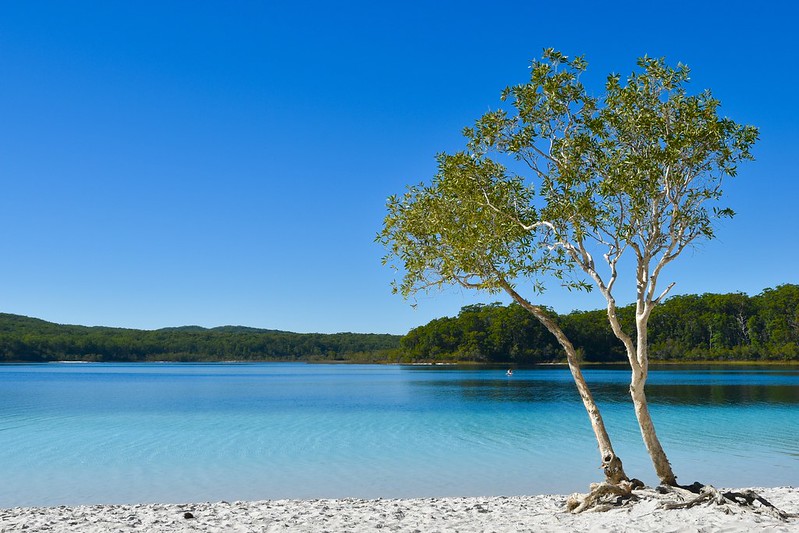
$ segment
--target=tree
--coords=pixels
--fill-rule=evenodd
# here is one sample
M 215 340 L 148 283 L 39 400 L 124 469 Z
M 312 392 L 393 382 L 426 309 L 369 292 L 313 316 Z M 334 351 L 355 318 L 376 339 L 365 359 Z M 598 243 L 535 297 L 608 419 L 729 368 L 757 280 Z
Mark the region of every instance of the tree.
M 757 129 L 718 116 L 719 103 L 708 90 L 698 95 L 687 95 L 688 69 L 685 65 L 667 66 L 664 60 L 645 57 L 638 61 L 639 71 L 629 75 L 624 82 L 615 74 L 608 76 L 602 97 L 590 97 L 580 79 L 587 65 L 583 58 L 569 58 L 551 49 L 533 63 L 529 82 L 507 88 L 501 98 L 512 105 L 510 113 L 503 109 L 488 112 L 466 131 L 469 151 L 461 157 L 482 162 L 507 157 L 529 172 L 527 181 L 517 176 L 502 176 L 486 186 L 499 189 L 513 182 L 518 189 L 537 185 L 537 196 L 528 191 L 523 199 L 542 206 L 534 216 L 519 216 L 527 211 L 495 200 L 487 190 L 481 206 L 503 220 L 514 221 L 524 242 L 534 242 L 565 253 L 567 259 L 586 274 L 607 301 L 607 317 L 615 336 L 623 342 L 631 369 L 630 391 L 642 437 L 662 484 L 676 485 L 676 478 L 655 431 L 644 390 L 648 372 L 647 324 L 652 312 L 673 286 L 658 287 L 663 269 L 694 243 L 714 237 L 714 220 L 734 215 L 731 209 L 720 207 L 723 179 L 735 175 L 739 162 L 752 159 L 750 150 L 757 138 Z M 615 294 L 622 259 L 631 255 L 633 275 L 626 278 L 635 289 L 635 324 L 632 330 L 625 329 L 618 318 Z M 604 260 L 602 269 L 593 259 L 598 253 Z
M 614 451 L 599 410 L 583 377 L 575 348 L 551 316 L 517 291 L 516 279 L 532 280 L 533 293 L 544 289 L 540 279 L 547 274 L 563 277 L 571 262 L 563 250 L 545 248 L 527 228 L 539 220 L 537 210 L 533 207 L 534 193 L 519 177 L 510 175 L 504 167 L 487 158 L 462 152 L 452 155 L 438 155 L 438 172 L 430 185 L 411 186 L 403 196 L 388 198 L 384 227 L 376 239 L 387 247 L 388 253 L 384 261 L 405 272 L 401 280 L 393 288 L 407 298 L 418 292 L 448 285 L 455 285 L 495 293 L 504 291 L 537 319 L 554 335 L 566 354 L 569 367 L 588 415 L 598 443 L 607 482 L 615 485 L 629 481 L 620 460 Z
M 799 285 L 781 285 L 773 289 L 767 289 L 755 298 L 755 304 L 758 309 L 758 317 L 750 322 L 757 342 L 761 348 L 775 354 L 780 354 L 786 359 L 799 354 Z

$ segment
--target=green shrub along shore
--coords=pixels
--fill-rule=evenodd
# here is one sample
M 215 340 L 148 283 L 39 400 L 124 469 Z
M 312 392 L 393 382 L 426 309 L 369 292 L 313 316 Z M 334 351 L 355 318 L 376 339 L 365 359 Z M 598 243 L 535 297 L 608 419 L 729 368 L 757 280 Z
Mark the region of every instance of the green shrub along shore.
M 61 325 L 11 314 L 0 314 L 0 362 L 97 361 L 299 361 L 385 363 L 448 362 L 527 364 L 561 362 L 564 358 L 554 338 L 527 312 L 515 304 L 506 305 L 494 304 L 465 306 L 456 317 L 438 318 L 404 335 L 340 333 L 334 334 L 305 334 L 232 326 L 207 329 L 195 326 L 147 330 Z M 674 296 L 655 309 L 650 320 L 649 337 L 651 359 L 655 362 L 709 362 L 714 361 L 799 362 L 799 285 L 785 284 L 752 297 L 741 293 Z M 585 362 L 609 363 L 626 361 L 623 347 L 610 330 L 604 309 L 552 315 L 576 346 Z M 619 308 L 622 323 L 628 331 L 634 323 L 634 306 Z

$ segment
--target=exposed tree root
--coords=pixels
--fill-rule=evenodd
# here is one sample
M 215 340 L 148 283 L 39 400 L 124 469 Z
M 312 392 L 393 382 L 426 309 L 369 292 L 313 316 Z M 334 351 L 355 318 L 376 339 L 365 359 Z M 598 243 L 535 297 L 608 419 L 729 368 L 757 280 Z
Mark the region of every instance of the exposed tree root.
M 566 506 L 568 511 L 574 513 L 579 513 L 590 510 L 593 511 L 604 511 L 627 504 L 627 503 L 638 500 L 637 495 L 633 494 L 633 490 L 644 487 L 643 483 L 636 479 L 628 481 L 621 481 L 617 483 L 604 482 L 591 484 L 591 490 L 588 495 L 573 494 L 568 498 Z
M 774 517 L 783 520 L 797 517 L 798 515 L 786 513 L 776 507 L 753 490 L 744 490 L 740 492 L 727 491 L 722 492 L 710 485 L 704 485 L 697 482 L 688 486 L 660 486 L 656 489 L 659 494 L 668 495 L 674 495 L 678 496 L 678 501 L 668 501 L 660 503 L 663 509 L 679 509 L 690 508 L 702 504 L 723 506 L 722 510 L 727 514 L 732 514 L 736 509 L 749 511 Z
M 752 490 L 722 492 L 710 485 L 703 485 L 698 482 L 688 486 L 671 486 L 661 485 L 654 489 L 646 487 L 637 479 L 615 483 L 606 482 L 591 484 L 591 491 L 586 495 L 574 494 L 568 498 L 566 506 L 568 511 L 573 513 L 590 512 L 600 512 L 631 505 L 642 500 L 655 500 L 660 508 L 669 510 L 674 509 L 686 509 L 701 505 L 717 505 L 723 513 L 730 514 L 741 512 L 752 512 L 773 517 L 783 521 L 799 517 L 799 514 L 789 514 L 777 508 L 767 500 Z

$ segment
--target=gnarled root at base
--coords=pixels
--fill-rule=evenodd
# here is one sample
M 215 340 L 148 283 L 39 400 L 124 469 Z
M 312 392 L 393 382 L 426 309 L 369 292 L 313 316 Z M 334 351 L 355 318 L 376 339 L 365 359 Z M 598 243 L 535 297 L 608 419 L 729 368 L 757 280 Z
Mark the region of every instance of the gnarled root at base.
M 567 510 L 573 513 L 579 513 L 589 510 L 602 511 L 623 505 L 628 502 L 637 500 L 636 496 L 631 491 L 645 486 L 640 480 L 628 478 L 624 471 L 621 459 L 611 451 L 603 457 L 601 468 L 605 475 L 605 482 L 591 484 L 591 491 L 586 496 L 578 493 L 572 494 L 567 501 Z
M 633 490 L 644 487 L 643 483 L 638 479 L 620 481 L 619 483 L 604 482 L 591 484 L 591 490 L 587 495 L 577 494 L 573 494 L 568 498 L 566 506 L 568 511 L 574 513 L 580 513 L 586 511 L 604 511 L 627 504 L 638 500 L 637 496 L 633 494 Z
M 602 468 L 606 478 L 606 482 L 616 485 L 620 484 L 622 482 L 628 482 L 630 481 L 624 471 L 621 459 L 612 452 L 609 452 L 603 459 Z
M 663 509 L 686 509 L 702 504 L 715 504 L 723 507 L 723 512 L 730 514 L 736 509 L 743 509 L 757 513 L 771 516 L 783 520 L 799 516 L 787 513 L 777 508 L 767 500 L 752 490 L 744 490 L 740 492 L 727 491 L 722 492 L 710 485 L 703 485 L 696 481 L 694 484 L 686 486 L 672 486 L 660 485 L 656 490 L 659 494 L 677 496 L 678 501 L 668 501 L 660 503 Z
M 688 486 L 677 486 L 661 485 L 653 489 L 645 486 L 637 479 L 615 483 L 605 482 L 592 484 L 588 495 L 574 494 L 569 497 L 566 504 L 567 512 L 578 513 L 589 511 L 599 512 L 630 505 L 643 500 L 654 500 L 661 509 L 687 509 L 702 504 L 719 506 L 721 511 L 727 514 L 739 512 L 752 512 L 773 517 L 783 521 L 799 517 L 799 514 L 789 514 L 779 509 L 753 490 L 731 491 L 722 492 L 710 485 L 703 485 L 698 482 Z

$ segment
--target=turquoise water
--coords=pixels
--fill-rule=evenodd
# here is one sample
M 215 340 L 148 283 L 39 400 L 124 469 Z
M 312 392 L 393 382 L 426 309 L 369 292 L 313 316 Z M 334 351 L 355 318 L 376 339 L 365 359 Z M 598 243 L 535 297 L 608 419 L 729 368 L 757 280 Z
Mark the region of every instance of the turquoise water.
M 601 478 L 595 440 L 567 369 L 560 368 L 518 369 L 510 379 L 500 370 L 399 366 L 272 364 L 76 364 L 0 365 L 0 507 L 96 503 L 172 502 L 325 497 L 417 497 L 459 495 L 504 495 L 582 491 Z M 681 482 L 700 480 L 722 486 L 799 485 L 799 368 L 672 368 L 652 371 L 648 388 L 653 416 L 661 439 Z M 627 394 L 627 370 L 587 369 L 585 374 L 602 408 L 611 437 L 628 473 L 652 485 L 656 480 L 642 445 Z

